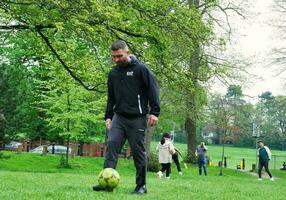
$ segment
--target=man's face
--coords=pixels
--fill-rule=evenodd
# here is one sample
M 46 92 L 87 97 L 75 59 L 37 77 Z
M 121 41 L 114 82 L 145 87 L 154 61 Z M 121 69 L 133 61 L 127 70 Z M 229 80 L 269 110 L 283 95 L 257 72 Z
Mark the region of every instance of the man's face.
M 112 60 L 114 62 L 118 65 L 116 66 L 126 66 L 130 61 L 130 53 L 128 49 L 127 50 L 121 49 L 117 50 L 111 52 Z
M 261 142 L 259 142 L 258 145 L 260 148 L 263 147 L 263 143 Z

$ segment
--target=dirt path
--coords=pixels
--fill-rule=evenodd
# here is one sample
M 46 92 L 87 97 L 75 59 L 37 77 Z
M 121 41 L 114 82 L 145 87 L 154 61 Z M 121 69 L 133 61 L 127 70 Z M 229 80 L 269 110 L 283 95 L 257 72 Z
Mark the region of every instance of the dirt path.
M 247 171 L 243 170 L 240 170 L 240 171 L 250 175 L 252 176 L 256 176 L 258 179 L 258 173 L 256 172 Z M 269 179 L 269 176 L 266 172 L 262 171 L 262 179 Z M 279 177 L 277 177 L 273 176 L 274 179 L 279 179 Z

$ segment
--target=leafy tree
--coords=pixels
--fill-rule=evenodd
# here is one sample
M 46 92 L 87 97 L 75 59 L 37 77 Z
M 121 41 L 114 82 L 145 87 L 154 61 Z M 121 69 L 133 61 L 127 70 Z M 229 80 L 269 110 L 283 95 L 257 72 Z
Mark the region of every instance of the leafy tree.
M 1 82 L 0 87 L 1 99 L 1 103 L 0 103 L 2 114 L 5 118 L 5 125 L 1 128 L 2 136 L 0 140 L 22 139 L 34 135 L 38 132 L 38 128 L 43 122 L 38 116 L 37 108 L 30 106 L 39 100 L 34 95 L 35 86 L 36 88 L 35 80 L 38 74 L 36 65 L 33 61 L 33 50 L 27 47 L 27 41 L 23 41 L 23 34 L 16 35 L 12 34 L 9 35 L 5 33 L 1 37 L 3 45 L 0 48 L 0 53 L 2 58 L 0 62 L 0 78 Z M 32 43 L 32 40 L 28 41 Z
M 225 96 L 217 95 L 210 96 L 210 100 L 207 109 L 205 110 L 205 114 L 207 117 L 206 126 L 208 126 L 210 131 L 213 131 L 218 138 L 218 143 L 225 143 L 223 142 L 232 143 L 237 145 L 252 146 L 252 120 L 250 120 L 254 118 L 254 108 L 251 104 L 247 103 L 243 100 L 243 94 L 240 86 L 236 85 L 231 85 L 228 87 L 228 91 Z
M 278 18 L 273 25 L 279 32 L 278 33 L 278 38 L 282 40 L 285 40 L 285 30 L 286 32 L 285 23 L 286 22 L 284 17 L 286 13 L 286 1 L 284 0 L 275 0 L 274 3 L 274 7 L 273 9 L 276 13 L 278 17 Z M 279 44 L 281 45 L 277 45 L 277 47 L 273 49 L 273 62 L 281 66 L 281 69 L 280 69 L 278 74 L 276 75 L 279 75 L 285 72 L 286 68 L 285 69 L 286 55 L 286 47 L 283 42 Z
M 286 134 L 286 97 L 284 96 L 277 96 L 275 99 L 275 105 L 276 109 L 275 118 L 276 118 L 279 129 L 279 131 L 278 133 L 281 139 L 281 146 L 282 150 L 285 150 Z
M 284 150 L 285 136 L 285 97 L 283 96 L 273 96 L 271 92 L 268 92 L 270 91 L 262 93 L 259 97 L 260 101 L 258 103 L 256 107 L 256 112 L 260 116 L 256 118 L 259 119 L 260 129 L 262 133 L 263 138 L 268 145 L 271 145 L 277 148 L 280 147 Z
M 95 91 L 101 101 L 101 93 L 105 91 L 105 82 L 108 69 L 109 46 L 116 38 L 125 40 L 135 55 L 142 60 L 148 63 L 151 69 L 156 73 L 163 91 L 169 91 L 165 88 L 171 88 L 180 94 L 181 101 L 176 104 L 179 108 L 177 115 L 184 116 L 187 133 L 189 154 L 193 154 L 196 146 L 196 133 L 201 109 L 206 103 L 206 90 L 204 83 L 213 76 L 225 76 L 229 67 L 228 62 L 215 56 L 214 52 L 218 52 L 219 48 L 223 46 L 223 40 L 216 38 L 213 29 L 216 21 L 212 13 L 217 9 L 227 15 L 228 10 L 237 11 L 237 7 L 232 4 L 221 6 L 219 2 L 206 0 L 184 1 L 161 0 L 157 1 L 149 0 L 134 0 L 86 1 L 64 0 L 60 2 L 56 0 L 43 1 L 45 0 L 20 2 L 15 0 L 2 0 L 0 4 L 0 19 L 4 20 L 0 26 L 0 30 L 6 34 L 14 33 L 18 38 L 18 34 L 24 34 L 22 39 L 31 50 L 36 49 L 34 60 L 43 68 L 53 70 L 53 76 L 60 76 L 62 72 L 59 66 L 79 85 L 89 91 Z M 74 96 L 74 87 L 72 83 L 68 90 L 63 89 L 66 95 Z M 56 98 L 62 95 L 62 107 L 68 98 L 62 94 L 52 97 Z M 167 101 L 175 102 L 177 95 L 170 95 Z M 49 88 L 48 91 L 58 91 L 59 88 Z M 170 105 L 165 107 L 169 110 L 175 110 Z M 27 43 L 30 39 L 35 42 Z M 52 78 L 47 75 L 47 79 Z

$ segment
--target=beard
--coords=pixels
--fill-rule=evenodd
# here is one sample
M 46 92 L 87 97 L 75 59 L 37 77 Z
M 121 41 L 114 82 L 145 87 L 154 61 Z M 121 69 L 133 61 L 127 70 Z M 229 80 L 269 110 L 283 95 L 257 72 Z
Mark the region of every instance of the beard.
M 127 61 L 121 61 L 123 62 L 118 62 L 115 64 L 119 67 L 124 67 L 128 66 L 129 62 Z

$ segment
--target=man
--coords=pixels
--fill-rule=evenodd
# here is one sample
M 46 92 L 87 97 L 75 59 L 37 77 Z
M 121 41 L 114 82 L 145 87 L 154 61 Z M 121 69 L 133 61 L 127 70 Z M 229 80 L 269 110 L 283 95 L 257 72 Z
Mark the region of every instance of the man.
M 261 173 L 263 167 L 264 167 L 266 172 L 267 172 L 269 176 L 271 181 L 275 181 L 274 180 L 272 176 L 272 175 L 269 170 L 269 161 L 271 158 L 271 154 L 270 149 L 266 146 L 263 145 L 265 144 L 261 141 L 259 141 L 257 142 L 259 149 L 258 147 L 257 154 L 258 158 L 259 156 L 259 167 L 258 171 L 259 179 L 257 180 L 262 180 Z
M 157 124 L 160 111 L 159 100 L 159 91 L 157 83 L 153 75 L 145 65 L 137 60 L 134 56 L 131 56 L 128 46 L 124 41 L 118 40 L 112 44 L 111 51 L 112 59 L 117 65 L 109 72 L 107 86 L 108 84 L 108 97 L 105 118 L 105 125 L 108 130 L 107 149 L 105 157 L 104 168 L 116 168 L 118 156 L 122 147 L 127 139 L 130 144 L 136 169 L 136 186 L 132 194 L 142 194 L 147 193 L 146 184 L 146 174 L 147 170 L 146 155 L 144 146 L 146 123 L 146 117 L 149 113 L 148 123 L 153 127 Z M 104 191 L 105 189 L 99 185 L 93 187 L 93 191 Z M 150 112 L 148 108 L 148 103 L 150 107 Z

